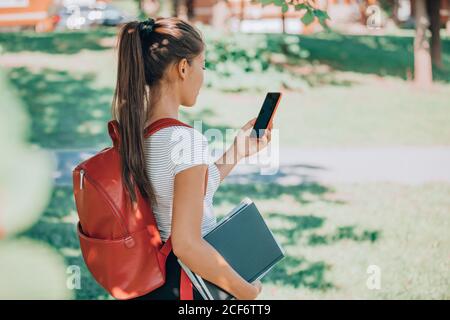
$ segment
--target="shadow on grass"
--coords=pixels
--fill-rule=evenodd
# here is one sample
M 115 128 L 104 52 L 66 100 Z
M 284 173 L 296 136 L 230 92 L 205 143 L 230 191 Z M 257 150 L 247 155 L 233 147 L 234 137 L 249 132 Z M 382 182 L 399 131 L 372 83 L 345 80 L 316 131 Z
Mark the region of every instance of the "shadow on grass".
M 289 215 L 278 213 L 270 213 L 266 215 L 266 217 L 272 226 L 272 231 L 280 237 L 281 242 L 285 245 L 294 245 L 298 244 L 314 246 L 332 244 L 339 241 L 349 240 L 357 242 L 362 242 L 367 241 L 372 243 L 378 240 L 380 236 L 380 232 L 376 230 L 361 230 L 356 226 L 339 226 L 332 232 L 328 234 L 322 234 L 314 233 L 314 229 L 320 229 L 324 224 L 325 218 L 312 215 Z M 283 227 L 278 227 L 279 224 Z
M 75 300 L 100 300 L 115 299 L 107 293 L 92 277 L 85 263 L 83 258 L 80 252 L 80 255 L 72 256 L 74 255 L 68 255 L 64 256 L 67 266 L 75 266 L 80 268 L 80 273 L 81 279 L 80 281 L 81 285 L 81 289 L 75 289 Z
M 73 54 L 83 50 L 103 50 L 111 48 L 102 44 L 101 40 L 106 37 L 115 36 L 117 31 L 113 29 L 100 28 L 87 31 L 66 31 L 47 33 L 37 34 L 33 32 L 0 33 L 0 46 L 4 52 L 13 52 L 32 51 L 53 54 Z
M 301 204 L 307 204 L 313 201 L 317 201 L 332 202 L 336 204 L 341 204 L 344 202 L 340 201 L 330 200 L 326 197 L 328 193 L 332 191 L 329 187 L 323 185 L 315 182 L 302 183 L 294 185 L 282 185 L 277 183 L 269 182 L 270 183 L 246 184 L 234 184 L 226 183 L 222 184 L 218 190 L 214 199 L 214 204 L 219 204 L 226 203 L 235 204 L 240 202 L 244 196 L 246 196 L 254 200 L 266 200 L 277 199 L 283 196 L 290 196 Z
M 64 258 L 67 266 L 76 266 L 80 268 L 81 284 L 81 289 L 75 289 L 74 295 L 76 299 L 106 299 L 110 298 L 109 294 L 101 287 L 100 287 L 92 277 L 86 266 L 81 254 L 78 237 L 76 231 L 75 224 L 71 222 L 65 222 L 65 219 L 71 218 L 74 213 L 75 207 L 73 198 L 72 187 L 69 186 L 65 187 L 58 187 L 54 188 L 50 202 L 39 221 L 28 230 L 24 232 L 19 236 L 31 238 L 41 242 L 44 242 L 56 249 Z
M 111 106 L 114 90 L 108 87 L 98 88 L 94 84 L 95 74 L 85 73 L 81 74 L 45 68 L 38 71 L 33 71 L 25 67 L 19 67 L 8 70 L 8 77 L 12 85 L 17 89 L 17 93 L 23 102 L 31 120 L 31 126 L 29 142 L 37 144 L 45 148 L 100 149 L 111 144 L 107 131 L 107 123 L 111 118 Z M 209 108 L 193 114 L 180 110 L 181 118 L 193 126 L 195 120 L 204 120 L 213 116 L 214 112 Z M 202 130 L 215 129 L 220 130 L 224 136 L 228 126 L 210 125 L 207 120 L 202 122 Z
M 113 92 L 112 88 L 96 88 L 94 84 L 95 75 L 91 74 L 78 75 L 64 71 L 59 71 L 51 69 L 43 69 L 38 72 L 34 72 L 24 67 L 9 70 L 9 78 L 12 84 L 17 88 L 18 94 L 24 103 L 31 120 L 31 127 L 29 141 L 46 148 L 103 148 L 109 141 L 107 130 L 107 121 L 111 118 L 110 109 Z
M 335 33 L 326 33 L 307 36 L 288 36 L 288 38 L 284 38 L 274 35 L 267 35 L 267 41 L 274 50 L 284 50 L 286 55 L 290 56 L 291 63 L 295 64 L 302 60 L 306 60 L 312 62 L 317 61 L 328 65 L 338 70 L 380 75 L 381 76 L 392 76 L 399 77 L 403 79 L 412 79 L 414 67 L 413 44 L 414 38 L 406 36 L 369 36 L 343 35 Z M 446 39 L 442 39 L 442 57 L 444 65 L 442 69 L 434 68 L 434 79 L 439 81 L 450 82 L 450 40 Z M 298 53 L 302 50 L 308 51 L 307 55 L 299 56 Z M 284 39 L 290 39 L 289 45 L 283 45 Z
M 374 230 L 363 230 L 362 232 L 358 232 L 356 226 L 343 226 L 338 228 L 334 233 L 327 235 L 311 234 L 308 238 L 308 244 L 313 246 L 320 245 L 324 245 L 331 244 L 338 241 L 345 240 L 351 240 L 359 242 L 366 241 L 370 242 L 374 242 L 378 240 L 380 236 L 380 231 Z
M 215 117 L 216 113 L 212 108 L 206 108 L 194 113 L 185 111 L 181 109 L 179 110 L 180 118 L 185 122 L 190 125 L 195 127 L 195 121 L 201 121 L 201 127 L 202 133 L 208 130 L 212 129 L 219 130 L 223 137 L 226 137 L 226 129 L 233 129 L 228 126 L 222 125 L 213 125 L 209 122 L 211 118 Z
M 90 274 L 84 262 L 80 252 L 78 239 L 73 221 L 77 220 L 72 190 L 72 186 L 59 186 L 54 188 L 51 200 L 43 215 L 35 225 L 21 235 L 47 243 L 60 252 L 64 256 L 67 266 L 77 265 L 81 271 L 81 290 L 75 290 L 76 299 L 106 299 L 111 298 L 95 281 Z M 340 226 L 333 232 L 329 234 L 319 234 L 314 232 L 324 226 L 325 218 L 312 215 L 291 215 L 273 212 L 265 214 L 266 220 L 276 237 L 285 248 L 291 246 L 297 247 L 303 245 L 329 245 L 342 240 L 359 242 L 364 241 L 376 242 L 379 237 L 379 231 L 367 230 L 361 232 L 354 226 Z M 288 254 L 265 278 L 262 282 L 297 288 L 302 287 L 315 290 L 327 290 L 335 286 L 327 279 L 326 272 L 332 267 L 324 261 L 310 261 L 302 256 Z M 316 201 L 320 201 L 330 189 L 319 184 L 283 187 L 275 184 L 263 184 L 257 185 L 231 185 L 225 184 L 220 187 L 214 201 L 220 203 L 228 202 L 234 204 L 241 200 L 244 195 L 256 200 L 261 199 L 267 200 L 276 199 L 286 195 L 291 196 L 301 203 L 308 203 L 302 197 L 302 193 L 311 193 L 317 196 Z
M 326 279 L 326 271 L 330 269 L 331 266 L 322 261 L 314 262 L 310 262 L 303 258 L 298 258 L 291 256 L 287 256 L 266 275 L 262 280 L 263 283 L 271 283 L 282 286 L 291 286 L 295 288 L 302 287 L 315 290 L 325 291 L 335 287 L 333 284 Z
M 74 223 L 65 222 L 60 219 L 47 219 L 47 214 L 46 212 L 42 218 L 34 225 L 30 229 L 26 231 L 26 235 L 34 239 L 38 239 L 48 244 L 57 249 L 79 249 L 79 244 Z
M 275 236 L 283 247 L 293 247 L 325 245 L 330 245 L 343 240 L 359 242 L 367 241 L 372 243 L 376 241 L 379 237 L 380 232 L 376 230 L 364 230 L 360 231 L 356 226 L 340 226 L 329 234 L 321 235 L 314 233 L 316 229 L 320 229 L 324 225 L 325 219 L 314 215 L 289 215 L 278 213 L 270 213 L 266 215 L 266 220 L 270 226 Z M 287 287 L 291 286 L 295 288 L 303 287 L 305 288 L 324 291 L 336 287 L 333 283 L 327 280 L 326 273 L 332 266 L 323 261 L 309 261 L 301 256 L 288 255 L 278 264 L 274 268 L 262 281 L 265 283 L 271 283 Z
M 285 246 L 294 245 L 300 241 L 305 232 L 322 227 L 324 223 L 324 218 L 311 215 L 288 215 L 277 213 L 268 213 L 266 218 L 271 225 L 271 229 L 274 234 L 278 235 L 281 243 Z
M 373 243 L 379 239 L 380 232 L 376 230 L 362 230 L 355 226 L 339 226 L 328 234 L 319 234 L 318 231 L 325 225 L 325 218 L 313 215 L 287 214 L 274 212 L 268 213 L 263 213 L 266 220 L 277 239 L 283 247 L 315 246 L 322 245 L 331 245 L 340 241 L 367 242 Z M 269 200 L 282 201 L 287 196 L 302 204 L 322 202 L 334 205 L 344 205 L 345 201 L 333 199 L 334 189 L 316 182 L 311 182 L 285 186 L 271 182 L 235 184 L 225 183 L 220 186 L 214 198 L 214 204 L 220 204 L 227 203 L 233 205 L 240 202 L 243 197 L 249 197 L 258 204 L 258 200 L 271 201 Z M 266 283 L 272 283 L 287 287 L 291 286 L 295 288 L 303 287 L 315 290 L 327 290 L 335 286 L 327 280 L 326 273 L 331 267 L 324 261 L 309 261 L 305 257 L 290 255 L 288 251 L 286 256 L 262 281 Z

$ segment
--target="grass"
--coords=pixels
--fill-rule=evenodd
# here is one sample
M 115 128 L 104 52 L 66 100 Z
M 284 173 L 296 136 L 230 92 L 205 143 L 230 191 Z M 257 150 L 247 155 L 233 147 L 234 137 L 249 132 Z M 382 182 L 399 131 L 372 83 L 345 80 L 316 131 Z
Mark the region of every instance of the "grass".
M 389 183 L 369 183 L 365 184 L 349 184 L 329 186 L 319 193 L 296 186 L 297 192 L 292 194 L 280 192 L 276 198 L 263 191 L 251 192 L 253 186 L 239 187 L 228 186 L 229 190 L 236 190 L 236 194 L 241 194 L 244 188 L 245 194 L 255 198 L 259 208 L 265 213 L 267 221 L 288 253 L 287 258 L 271 273 L 264 280 L 262 299 L 334 299 L 338 298 L 365 299 L 450 299 L 448 270 L 449 266 L 448 251 L 450 244 L 448 213 L 450 209 L 450 188 L 449 184 L 430 183 L 415 187 Z M 381 290 L 369 290 L 365 284 L 369 276 L 367 270 L 370 265 L 377 265 L 381 270 Z M 300 202 L 295 197 L 302 193 L 309 196 L 309 202 Z M 225 212 L 232 204 L 218 206 L 219 211 Z M 224 191 L 219 189 L 218 200 L 223 197 Z
M 38 72 L 33 72 L 26 68 L 20 67 L 12 70 L 9 74 L 10 81 L 18 88 L 18 94 L 24 103 L 32 120 L 29 141 L 45 148 L 62 148 L 70 146 L 70 148 L 80 148 L 99 147 L 108 142 L 108 136 L 105 123 L 111 118 L 110 111 L 110 105 L 113 93 L 112 89 L 107 87 L 97 88 L 94 84 L 94 76 L 88 73 L 78 74 L 52 69 L 43 69 Z
M 439 86 L 432 92 L 422 92 L 397 80 L 387 79 L 383 81 L 374 80 L 365 84 L 355 85 L 350 88 L 330 86 L 312 89 L 303 93 L 287 92 L 282 99 L 273 125 L 280 130 L 280 145 L 285 146 L 308 147 L 322 147 L 334 146 L 339 147 L 415 145 L 431 146 L 436 145 L 448 145 L 450 141 L 450 115 L 448 108 L 449 86 Z M 203 91 L 199 97 L 198 109 L 209 126 L 239 127 L 257 114 L 264 99 L 264 94 L 257 95 L 249 93 L 229 94 L 212 91 Z M 188 110 L 187 113 L 192 113 L 191 118 L 196 118 L 195 114 L 196 110 Z
M 419 90 L 402 78 L 412 60 L 411 37 L 390 36 L 376 37 L 346 36 L 334 34 L 320 34 L 315 36 L 290 36 L 282 37 L 266 36 L 267 47 L 276 52 L 288 43 L 287 56 L 296 64 L 311 66 L 323 64 L 332 69 L 321 71 L 314 67 L 304 75 L 305 81 L 314 82 L 314 86 L 297 91 L 285 91 L 274 125 L 280 129 L 280 143 L 285 146 L 336 146 L 447 145 L 450 140 L 448 101 L 450 86 L 438 83 L 431 91 Z M 18 59 L 23 65 L 10 67 L 9 76 L 29 110 L 33 123 L 30 141 L 49 148 L 62 148 L 69 146 L 76 148 L 101 148 L 109 143 L 105 128 L 105 121 L 110 118 L 110 106 L 115 83 L 115 51 L 101 43 L 113 34 L 111 30 L 98 30 L 92 33 L 76 32 L 34 36 L 30 34 L 0 34 L 0 44 L 4 49 L 4 61 Z M 265 92 L 244 91 L 237 93 L 224 92 L 211 88 L 203 88 L 193 109 L 184 111 L 187 119 L 202 119 L 206 126 L 238 127 L 256 115 L 263 101 Z M 450 40 L 443 39 L 443 58 L 445 66 L 450 66 Z M 289 46 L 300 48 L 309 54 L 301 59 Z M 279 90 L 279 86 L 272 86 L 268 83 L 263 86 L 269 91 Z M 248 74 L 249 80 L 259 78 L 257 74 Z M 210 70 L 206 70 L 206 78 L 214 73 Z M 321 81 L 323 77 L 332 79 Z
M 307 54 L 302 54 L 302 58 L 312 62 L 321 62 L 338 70 L 345 71 L 349 71 L 368 74 L 375 74 L 381 76 L 394 76 L 405 80 L 411 79 L 414 73 L 413 68 L 414 64 L 413 49 L 414 36 L 384 35 L 383 36 L 345 35 L 332 32 L 306 36 L 287 36 L 288 44 L 284 50 L 289 51 L 293 48 L 299 47 L 307 52 Z M 441 37 L 443 69 L 434 68 L 434 80 L 445 82 L 450 82 L 450 38 Z M 268 35 L 268 43 L 275 43 L 279 42 L 281 38 L 273 35 Z M 297 63 L 294 55 L 292 62 Z
M 450 134 L 448 104 L 449 86 L 436 86 L 432 92 L 422 92 L 401 81 L 393 79 L 377 80 L 373 79 L 350 88 L 337 86 L 328 86 L 312 89 L 302 93 L 294 92 L 285 92 L 275 121 L 275 127 L 280 129 L 280 142 L 282 146 L 306 147 L 333 146 L 375 146 L 420 145 L 424 146 L 447 145 L 450 141 Z M 47 148 L 102 148 L 109 143 L 105 123 L 110 117 L 110 105 L 114 87 L 97 85 L 95 75 L 91 73 L 77 73 L 52 69 L 31 70 L 25 67 L 17 67 L 10 71 L 9 76 L 27 107 L 32 120 L 32 127 L 30 141 Z M 210 127 L 221 128 L 224 132 L 227 127 L 237 128 L 256 115 L 264 99 L 264 94 L 244 93 L 225 93 L 210 89 L 202 89 L 196 105 L 193 109 L 182 109 L 186 120 L 203 119 L 205 129 Z
M 48 33 L 37 34 L 33 32 L 9 33 L 0 33 L 0 52 L 8 52 L 17 53 L 26 51 L 29 52 L 42 52 L 48 54 L 73 54 L 83 50 L 102 50 L 109 49 L 109 46 L 102 45 L 101 40 L 104 38 L 114 36 L 116 32 L 116 29 L 102 28 L 86 31 L 59 31 Z
M 220 216 L 226 213 L 244 194 L 254 199 L 276 237 L 287 251 L 287 257 L 270 273 L 263 279 L 264 289 L 259 299 L 317 299 L 325 298 L 380 299 L 420 299 L 424 298 L 449 299 L 448 250 L 450 243 L 448 213 L 450 209 L 450 184 L 431 183 L 416 187 L 384 183 L 352 184 L 328 186 L 315 184 L 311 185 L 277 186 L 262 184 L 256 185 L 234 185 L 225 183 L 219 189 L 215 198 L 216 214 Z M 51 201 L 38 223 L 21 235 L 48 243 L 59 251 L 68 265 L 78 265 L 81 270 L 81 289 L 74 292 L 76 299 L 110 299 L 109 295 L 93 281 L 80 255 L 78 241 L 75 231 L 76 214 L 70 187 L 56 187 L 53 192 Z M 381 270 L 381 290 L 370 290 L 366 287 L 367 269 L 371 265 L 377 265 Z

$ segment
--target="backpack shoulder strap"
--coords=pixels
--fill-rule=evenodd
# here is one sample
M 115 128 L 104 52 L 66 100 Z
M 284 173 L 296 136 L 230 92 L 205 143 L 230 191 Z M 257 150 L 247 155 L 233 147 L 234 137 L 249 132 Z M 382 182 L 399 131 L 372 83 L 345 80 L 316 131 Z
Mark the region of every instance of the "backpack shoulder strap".
M 144 137 L 147 137 L 161 129 L 172 126 L 182 126 L 191 127 L 191 126 L 179 120 L 172 118 L 162 118 L 155 121 L 148 126 L 144 130 Z M 120 123 L 116 120 L 110 120 L 108 123 L 108 132 L 110 136 L 113 143 L 114 148 L 118 148 L 120 144 Z
M 173 126 L 184 126 L 192 128 L 193 127 L 183 122 L 173 118 L 162 118 L 157 120 L 152 123 L 145 129 L 144 133 L 144 137 L 146 138 L 160 130 L 164 128 L 170 127 Z M 205 184 L 204 193 L 206 196 L 208 177 L 208 167 L 206 172 L 205 179 Z
M 191 127 L 191 126 L 179 120 L 172 118 L 162 118 L 153 122 L 147 127 L 145 128 L 144 133 L 144 137 L 148 138 L 147 137 L 164 128 L 170 127 L 173 126 L 182 126 Z

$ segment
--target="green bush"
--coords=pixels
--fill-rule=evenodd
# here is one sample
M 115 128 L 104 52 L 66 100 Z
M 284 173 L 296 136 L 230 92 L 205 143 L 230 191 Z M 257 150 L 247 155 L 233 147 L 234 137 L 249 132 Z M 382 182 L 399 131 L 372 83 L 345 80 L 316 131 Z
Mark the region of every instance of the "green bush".
M 279 41 L 269 41 L 265 34 L 249 34 L 235 33 L 225 34 L 214 31 L 210 28 L 203 26 L 201 28 L 207 45 L 206 54 L 206 66 L 208 70 L 206 78 L 206 86 L 225 91 L 242 91 L 246 90 L 265 91 L 269 88 L 277 89 L 282 87 L 294 90 L 304 90 L 308 85 L 304 79 L 291 73 L 283 68 L 283 64 L 290 59 L 287 54 L 292 55 L 299 64 L 298 58 L 308 53 L 299 47 L 298 38 L 296 43 L 292 43 L 292 38 L 281 36 Z M 289 51 L 283 49 L 285 45 Z

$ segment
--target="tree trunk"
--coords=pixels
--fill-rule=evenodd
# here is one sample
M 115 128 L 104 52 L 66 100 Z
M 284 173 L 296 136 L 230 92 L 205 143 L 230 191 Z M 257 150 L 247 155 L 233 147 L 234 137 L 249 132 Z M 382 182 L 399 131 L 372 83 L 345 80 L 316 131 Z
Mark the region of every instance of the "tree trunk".
M 391 4 L 393 9 L 392 10 L 392 18 L 395 24 L 398 25 L 399 25 L 399 21 L 398 16 L 399 5 L 398 0 L 392 0 L 388 2 L 392 3 Z
M 194 18 L 194 0 L 186 0 L 187 17 L 189 21 L 192 21 Z
M 240 6 L 239 23 L 239 30 L 243 31 L 242 30 L 242 24 L 244 19 L 245 13 L 245 0 L 241 0 L 240 2 Z
M 435 0 L 433 1 L 427 1 L 427 8 L 428 14 L 430 18 L 430 30 L 432 35 L 431 42 L 431 53 L 432 61 L 437 67 L 441 68 L 443 67 L 441 55 L 441 50 L 440 27 L 440 6 L 441 0 Z
M 144 19 L 145 17 L 145 13 L 143 9 L 143 5 L 141 0 L 135 0 L 138 6 L 139 16 L 138 18 L 140 19 Z
M 177 17 L 179 12 L 179 0 L 172 0 L 172 17 Z
M 425 0 L 415 0 L 415 7 L 416 33 L 414 43 L 414 80 L 416 84 L 420 87 L 429 87 L 432 83 L 432 66 L 430 52 L 430 46 L 427 40 L 426 33 L 429 23 L 426 11 L 426 5 Z

